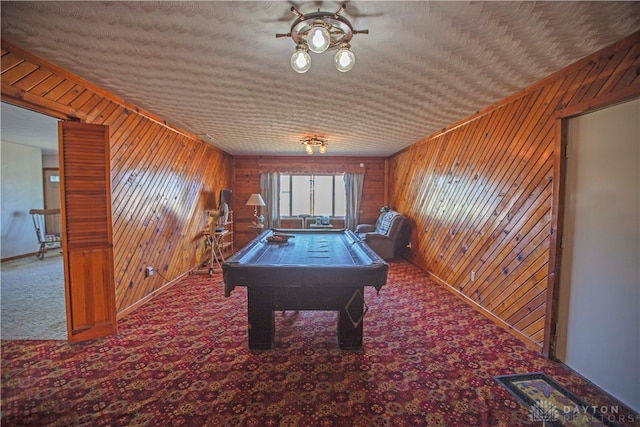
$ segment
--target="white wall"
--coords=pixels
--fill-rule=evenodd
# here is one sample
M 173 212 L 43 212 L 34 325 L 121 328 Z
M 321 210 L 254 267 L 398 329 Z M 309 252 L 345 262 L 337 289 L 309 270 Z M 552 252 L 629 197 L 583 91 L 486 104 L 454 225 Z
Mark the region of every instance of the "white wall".
M 635 100 L 569 120 L 568 134 L 564 240 L 561 265 L 558 335 L 556 355 L 561 361 L 635 410 L 640 413 L 640 100 Z
M 37 252 L 39 245 L 29 210 L 35 208 L 43 209 L 42 157 L 41 149 L 7 142 L 0 142 L 0 163 L 1 171 L 0 175 L 1 185 L 0 191 L 1 205 L 1 230 L 0 255 L 1 259 Z

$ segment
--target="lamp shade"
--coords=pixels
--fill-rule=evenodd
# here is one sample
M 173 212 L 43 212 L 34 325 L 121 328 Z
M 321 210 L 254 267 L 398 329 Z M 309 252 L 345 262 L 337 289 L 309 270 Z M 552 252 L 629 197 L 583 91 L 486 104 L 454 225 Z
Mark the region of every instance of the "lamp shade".
M 266 205 L 263 199 L 260 194 L 255 193 L 250 195 L 250 197 L 246 204 L 248 206 L 264 206 Z

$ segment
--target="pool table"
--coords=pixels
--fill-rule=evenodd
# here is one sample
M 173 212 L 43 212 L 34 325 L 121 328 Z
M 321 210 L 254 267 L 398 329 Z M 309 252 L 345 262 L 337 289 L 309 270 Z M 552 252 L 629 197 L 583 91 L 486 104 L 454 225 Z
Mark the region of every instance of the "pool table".
M 272 349 L 275 331 L 274 312 L 289 310 L 323 310 L 338 311 L 337 338 L 341 349 L 362 349 L 363 318 L 368 308 L 364 300 L 364 286 L 372 286 L 379 291 L 386 283 L 389 265 L 350 230 L 338 229 L 281 230 L 270 229 L 261 233 L 246 246 L 222 263 L 223 278 L 225 286 L 225 296 L 229 296 L 235 286 L 246 286 L 248 297 L 248 333 L 249 349 Z

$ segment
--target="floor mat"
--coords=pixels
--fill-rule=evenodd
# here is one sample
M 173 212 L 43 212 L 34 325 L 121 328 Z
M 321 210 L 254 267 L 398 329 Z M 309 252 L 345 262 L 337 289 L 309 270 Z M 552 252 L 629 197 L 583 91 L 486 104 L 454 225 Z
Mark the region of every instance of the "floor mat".
M 530 411 L 529 417 L 533 421 L 541 421 L 546 426 L 606 426 L 614 427 L 618 425 L 609 420 L 613 415 L 608 413 L 604 413 L 596 406 L 590 406 L 574 394 L 543 373 L 534 373 L 498 376 L 493 378 L 502 385 Z M 605 412 L 610 412 L 607 407 Z

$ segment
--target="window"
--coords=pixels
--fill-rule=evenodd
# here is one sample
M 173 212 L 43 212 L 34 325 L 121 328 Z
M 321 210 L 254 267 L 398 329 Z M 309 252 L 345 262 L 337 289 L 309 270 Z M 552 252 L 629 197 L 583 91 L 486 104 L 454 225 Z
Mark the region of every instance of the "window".
M 318 216 L 346 216 L 346 199 L 344 179 L 343 174 L 335 175 L 282 175 L 280 177 L 280 216 L 289 216 L 305 215 Z

